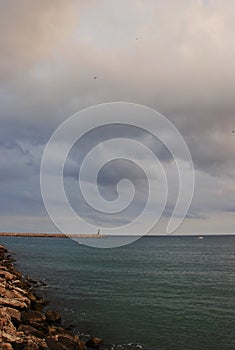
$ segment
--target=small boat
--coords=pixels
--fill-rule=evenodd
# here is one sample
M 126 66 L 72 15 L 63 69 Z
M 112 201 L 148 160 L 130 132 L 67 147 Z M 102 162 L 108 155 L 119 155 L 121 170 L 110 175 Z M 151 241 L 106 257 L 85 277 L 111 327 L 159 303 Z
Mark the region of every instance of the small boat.
M 203 236 L 199 236 L 196 238 L 202 240 L 204 237 Z

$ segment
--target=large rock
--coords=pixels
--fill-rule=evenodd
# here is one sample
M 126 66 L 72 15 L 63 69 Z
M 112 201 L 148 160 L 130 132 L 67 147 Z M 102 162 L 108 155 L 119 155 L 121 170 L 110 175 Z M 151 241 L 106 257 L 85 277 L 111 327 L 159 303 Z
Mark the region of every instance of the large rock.
M 11 320 L 11 318 L 9 314 L 7 313 L 5 308 L 0 308 L 0 343 L 4 343 L 2 342 L 9 343 L 13 343 L 20 340 L 20 338 L 17 333 L 16 330 L 16 329 Z
M 19 278 L 20 278 L 22 277 L 22 273 L 15 268 L 13 267 L 11 267 L 10 270 L 11 274 L 12 274 L 18 277 Z
M 5 311 L 11 318 L 11 320 L 14 325 L 19 325 L 21 321 L 21 312 L 18 310 L 13 308 L 7 307 L 3 309 L 5 310 Z
M 14 346 L 14 350 L 39 350 L 48 349 L 47 345 L 45 341 L 45 340 L 38 338 L 32 335 L 28 335 L 30 336 L 24 336 L 26 337 L 22 338 L 21 342 L 16 343 Z
M 5 254 L 6 253 L 8 253 L 8 251 L 5 246 L 4 246 L 0 244 L 0 251 Z
M 12 299 L 4 297 L 1 297 L 0 300 L 0 305 L 7 307 L 10 307 L 15 308 L 20 310 L 27 309 L 28 307 L 28 305 L 24 302 L 20 300 Z
M 5 343 L 5 341 L 2 345 L 2 350 L 13 350 L 12 345 L 9 343 Z
M 66 350 L 66 347 L 59 343 L 55 336 L 48 336 L 46 339 L 46 341 L 47 345 L 50 350 Z
M 41 323 L 45 321 L 46 319 L 45 314 L 44 316 L 41 312 L 33 310 L 30 310 L 22 312 L 22 322 L 27 324 L 31 324 L 36 322 L 37 323 Z
M 13 289 L 22 295 L 26 296 L 29 300 L 30 299 L 29 294 L 30 296 L 30 292 L 26 291 L 23 289 L 19 287 L 15 286 L 10 286 L 9 289 Z
M 11 299 L 16 299 L 25 303 L 28 305 L 30 304 L 30 300 L 24 295 L 21 294 L 18 290 L 14 289 L 9 289 L 0 287 L 0 294 L 3 298 L 4 297 Z
M 45 306 L 46 306 L 48 302 L 43 298 L 36 298 L 36 296 L 34 301 L 32 301 L 32 309 L 38 311 L 42 311 Z
M 103 344 L 103 340 L 99 338 L 93 337 L 87 341 L 86 344 L 87 347 L 93 349 L 99 349 L 101 348 Z
M 74 341 L 74 337 L 72 335 L 66 334 L 61 334 L 63 335 L 58 335 L 57 340 L 58 338 L 59 343 L 65 346 L 67 350 L 68 349 L 75 349 L 76 347 L 76 342 Z
M 74 336 L 67 334 L 60 334 L 58 335 L 52 336 L 48 336 L 46 339 L 47 344 L 49 349 L 52 350 L 85 350 L 85 346 L 83 342 L 76 336 Z
M 1 277 L 8 281 L 13 280 L 15 276 L 9 272 L 4 270 L 0 270 L 0 277 Z
M 61 316 L 58 312 L 54 311 L 47 311 L 45 315 L 46 317 L 46 321 L 47 319 L 48 324 L 54 324 L 58 325 L 61 324 Z
M 46 334 L 49 332 L 49 327 L 46 322 L 31 322 L 30 325 L 36 329 Z
M 74 337 L 74 341 L 75 341 L 77 348 L 75 349 L 80 350 L 85 350 L 86 348 L 85 343 L 82 341 L 80 339 L 76 334 Z
M 42 338 L 41 339 L 45 338 L 45 333 L 29 325 L 27 325 L 21 324 L 18 329 L 18 331 L 20 331 L 24 333 L 26 335 L 32 335 L 38 338 Z

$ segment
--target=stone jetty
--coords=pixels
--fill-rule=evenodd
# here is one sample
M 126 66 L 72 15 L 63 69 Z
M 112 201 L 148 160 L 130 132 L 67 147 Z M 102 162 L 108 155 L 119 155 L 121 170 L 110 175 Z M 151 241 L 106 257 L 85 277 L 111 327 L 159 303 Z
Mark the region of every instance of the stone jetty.
M 100 239 L 101 238 L 107 238 L 107 236 L 106 235 L 98 234 L 73 234 L 67 233 L 69 234 L 55 233 L 37 233 L 25 232 L 27 233 L 19 232 L 0 232 L 0 236 L 11 237 L 31 237 L 50 238 L 83 238 L 87 239 L 94 238 Z
M 13 260 L 8 251 L 3 245 L 0 245 L 0 350 L 41 350 L 45 349 L 52 350 L 73 350 L 102 349 L 103 345 L 102 339 L 98 338 L 89 338 L 86 342 L 81 340 L 78 336 L 71 333 L 62 325 L 61 317 L 58 312 L 51 310 L 43 311 L 47 302 L 41 297 L 34 292 L 35 286 L 38 282 L 29 277 L 23 276 L 21 272 L 16 269 L 13 264 Z

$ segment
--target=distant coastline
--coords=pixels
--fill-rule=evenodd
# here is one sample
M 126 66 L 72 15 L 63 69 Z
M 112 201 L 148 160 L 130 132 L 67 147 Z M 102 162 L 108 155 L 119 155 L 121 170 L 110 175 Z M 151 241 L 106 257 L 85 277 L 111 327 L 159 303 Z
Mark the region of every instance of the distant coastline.
M 104 238 L 108 237 L 106 235 L 98 234 L 72 234 L 52 233 L 37 233 L 29 232 L 31 233 L 26 233 L 20 232 L 22 233 L 16 232 L 0 232 L 0 236 L 26 237 L 33 237 L 52 238 L 95 238 Z

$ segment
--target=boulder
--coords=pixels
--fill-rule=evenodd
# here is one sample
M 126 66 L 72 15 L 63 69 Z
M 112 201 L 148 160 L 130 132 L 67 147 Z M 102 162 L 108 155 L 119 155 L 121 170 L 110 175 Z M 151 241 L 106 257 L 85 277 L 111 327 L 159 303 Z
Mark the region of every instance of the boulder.
M 48 347 L 51 350 L 85 350 L 85 346 L 83 342 L 76 336 L 73 336 L 69 334 L 57 334 L 59 335 L 52 336 L 48 336 L 46 340 Z
M 49 335 L 53 335 L 59 333 L 58 331 L 58 327 L 57 327 L 53 325 L 48 325 L 48 331 Z
M 10 286 L 9 289 L 13 289 L 22 295 L 26 296 L 27 296 L 27 298 L 31 299 L 29 297 L 29 293 L 31 292 L 26 291 L 23 289 L 19 287 L 15 286 Z
M 2 350 L 13 350 L 12 345 L 9 343 L 3 343 L 2 346 Z
M 31 292 L 29 291 L 25 292 L 27 293 L 27 297 L 29 298 L 31 302 L 35 302 L 37 300 L 36 296 Z
M 5 254 L 6 253 L 8 253 L 8 251 L 5 246 L 4 246 L 0 244 L 0 251 Z
M 29 305 L 30 304 L 30 300 L 25 296 L 20 293 L 20 292 L 15 289 L 8 289 L 0 287 L 0 295 L 7 298 L 12 299 L 16 299 L 25 303 Z
M 77 348 L 75 349 L 80 350 L 85 350 L 86 348 L 85 343 L 82 341 L 80 339 L 76 334 L 74 337 L 74 341 L 75 341 Z
M 48 327 L 49 327 L 46 322 L 31 322 L 30 325 L 36 329 L 46 334 L 48 333 Z
M 100 349 L 103 344 L 103 340 L 99 338 L 93 337 L 90 339 L 85 343 L 88 348 L 95 349 Z
M 58 340 L 60 344 L 64 345 L 66 349 L 72 349 L 70 350 L 74 349 L 75 350 L 76 346 L 76 341 L 75 343 L 74 338 L 72 335 L 66 334 L 64 334 L 60 335 L 60 333 L 57 337 L 57 341 Z
M 45 341 L 45 340 L 38 338 L 32 335 L 28 335 L 30 336 L 26 336 L 21 340 L 22 341 L 15 344 L 14 345 L 14 350 L 39 350 L 48 349 L 47 345 Z
M 12 334 L 7 331 L 2 331 L 1 334 L 2 339 L 5 341 L 12 343 L 20 342 L 21 338 L 18 336 L 16 332 L 14 333 L 16 334 Z
M 1 308 L 0 311 L 0 337 L 1 343 L 5 342 L 6 343 L 14 343 L 21 340 L 20 339 L 19 335 L 16 330 L 16 329 L 11 320 L 11 318 L 9 314 L 7 313 L 5 308 Z
M 12 283 L 12 286 L 17 286 L 21 287 L 23 284 L 21 280 L 17 279 L 15 280 L 14 280 L 10 283 Z
M 33 285 L 37 285 L 38 283 L 38 281 L 34 279 L 29 276 L 26 277 L 28 283 L 32 284 Z
M 45 306 L 46 306 L 48 302 L 43 298 L 36 298 L 36 296 L 34 301 L 32 301 L 32 309 L 38 311 L 42 311 Z
M 21 324 L 18 329 L 18 331 L 22 331 L 25 335 L 32 335 L 38 338 L 42 338 L 41 339 L 45 338 L 45 333 L 29 325 L 27 325 Z
M 9 281 L 14 279 L 14 275 L 9 272 L 4 270 L 0 270 L 0 277 L 4 278 L 5 280 Z
M 47 345 L 50 350 L 67 350 L 66 347 L 59 343 L 55 336 L 48 336 L 46 339 L 46 341 Z
M 6 307 L 4 308 L 6 313 L 11 317 L 11 320 L 14 325 L 19 325 L 21 321 L 21 314 L 19 310 L 9 307 Z
M 10 307 L 15 308 L 20 310 L 27 309 L 28 307 L 28 305 L 24 302 L 20 300 L 7 298 L 5 297 L 1 297 L 0 300 L 0 305 L 7 307 Z
M 46 320 L 48 323 L 49 324 L 57 324 L 57 325 L 61 324 L 61 316 L 58 312 L 54 311 L 47 311 L 45 315 L 46 316 Z
M 21 315 L 22 317 L 22 322 L 26 324 L 31 324 L 36 322 L 37 323 L 41 323 L 45 321 L 46 319 L 45 314 L 44 316 L 41 312 L 33 310 L 29 310 L 27 311 L 23 311 Z
M 10 271 L 11 273 L 19 278 L 23 277 L 22 276 L 22 273 L 17 270 L 16 268 L 12 267 L 11 266 Z

